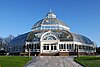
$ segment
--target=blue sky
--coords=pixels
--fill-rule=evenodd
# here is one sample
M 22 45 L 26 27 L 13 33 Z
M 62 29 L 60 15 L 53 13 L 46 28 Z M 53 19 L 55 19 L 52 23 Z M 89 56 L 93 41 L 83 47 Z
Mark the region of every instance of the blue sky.
M 62 21 L 66 22 L 67 25 L 71 28 L 71 32 L 78 33 L 85 36 L 89 37 L 92 41 L 96 42 L 99 47 L 100 45 L 100 29 L 99 31 L 100 27 L 100 0 L 0 0 L 0 37 L 6 37 L 10 34 L 14 35 L 15 36 L 31 31 L 31 29 L 32 25 L 33 25 L 38 21 L 45 17 L 46 13 L 49 12 L 50 9 L 52 9 L 52 11 L 58 16 L 56 17 L 62 20 Z

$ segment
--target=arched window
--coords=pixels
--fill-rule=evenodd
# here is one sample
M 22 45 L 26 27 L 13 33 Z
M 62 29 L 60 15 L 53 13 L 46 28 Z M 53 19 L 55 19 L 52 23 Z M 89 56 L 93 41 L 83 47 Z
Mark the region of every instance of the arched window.
M 47 41 L 52 40 L 57 40 L 55 41 L 59 40 L 55 33 L 50 31 L 46 32 L 41 36 L 41 41 L 44 40 L 42 41 L 49 40 Z
M 45 38 L 42 40 L 56 40 L 56 38 L 55 37 L 50 35 L 50 36 L 43 37 Z

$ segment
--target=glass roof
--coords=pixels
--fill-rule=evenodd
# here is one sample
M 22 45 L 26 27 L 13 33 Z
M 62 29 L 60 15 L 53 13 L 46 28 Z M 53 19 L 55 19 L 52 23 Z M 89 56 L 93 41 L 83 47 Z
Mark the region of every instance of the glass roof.
M 72 33 L 74 40 L 74 41 L 79 42 L 86 44 L 94 44 L 90 39 L 82 35 L 74 33 Z
M 2 39 L 0 39 L 0 46 L 2 43 Z
M 30 32 L 23 34 L 16 37 L 10 41 L 9 45 L 24 45 L 26 41 L 27 36 L 29 33 Z
M 73 37 L 70 32 L 66 31 L 62 30 L 64 31 L 60 31 L 57 33 L 60 40 L 61 41 L 73 41 Z M 55 33 L 56 33 L 56 32 L 55 31 Z
M 56 32 L 58 31 L 53 31 L 55 34 L 60 40 L 61 41 L 73 41 L 80 42 L 84 44 L 93 44 L 91 45 L 95 44 L 88 38 L 82 35 L 77 34 L 75 33 L 71 33 L 67 31 L 60 31 Z M 14 38 L 14 39 L 10 41 L 9 45 L 24 45 L 26 41 L 30 41 L 30 42 L 34 40 L 39 40 L 40 42 L 40 38 L 35 37 L 34 34 L 37 34 L 32 31 L 27 33 L 26 33 L 18 36 Z M 38 33 L 39 33 L 39 32 L 38 31 Z M 45 32 L 44 31 L 44 33 L 45 33 Z M 35 38 L 37 39 L 34 39 Z
M 55 14 L 51 12 L 47 13 L 46 17 L 43 19 L 39 21 L 34 25 L 33 26 L 32 28 L 34 28 L 38 27 L 42 25 L 53 25 L 57 24 L 62 25 L 68 27 L 64 22 L 58 19 L 57 19 Z
M 64 22 L 56 18 L 47 18 L 43 19 L 37 22 L 32 28 L 33 28 L 43 25 L 52 25 L 57 24 L 62 25 L 68 27 Z

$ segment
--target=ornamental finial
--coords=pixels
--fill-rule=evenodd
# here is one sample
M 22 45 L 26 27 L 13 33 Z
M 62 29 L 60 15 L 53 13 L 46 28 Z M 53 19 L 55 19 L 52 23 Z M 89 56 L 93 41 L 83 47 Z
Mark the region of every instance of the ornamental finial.
M 46 14 L 47 18 L 56 18 L 56 15 L 52 12 L 51 8 L 50 10 L 47 14 L 47 16 Z
M 50 14 L 52 12 L 51 8 L 50 10 Z

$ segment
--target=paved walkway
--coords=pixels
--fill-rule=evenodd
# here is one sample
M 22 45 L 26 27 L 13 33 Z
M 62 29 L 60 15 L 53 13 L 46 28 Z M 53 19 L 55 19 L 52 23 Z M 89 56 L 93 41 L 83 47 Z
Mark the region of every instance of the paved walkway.
M 31 58 L 33 58 L 32 61 L 31 61 L 23 67 L 82 67 L 82 66 L 75 62 L 73 60 L 74 57 L 72 56 L 67 57 L 63 56 L 42 56 L 38 57 L 40 56 L 35 57 L 35 56 Z

